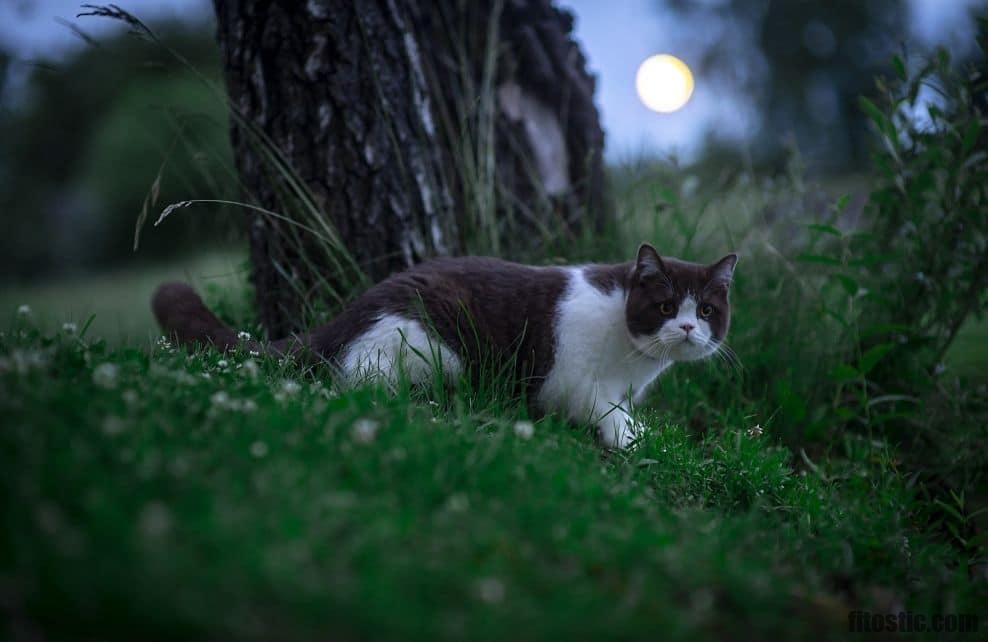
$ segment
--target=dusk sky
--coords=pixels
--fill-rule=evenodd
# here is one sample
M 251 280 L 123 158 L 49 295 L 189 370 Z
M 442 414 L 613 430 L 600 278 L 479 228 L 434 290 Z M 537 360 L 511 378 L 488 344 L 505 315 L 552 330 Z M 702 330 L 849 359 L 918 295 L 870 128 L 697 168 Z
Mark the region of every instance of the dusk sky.
M 755 118 L 750 105 L 722 93 L 698 76 L 693 97 L 684 108 L 672 114 L 658 114 L 647 109 L 636 95 L 634 83 L 637 66 L 655 52 L 677 54 L 677 38 L 684 37 L 670 17 L 662 12 L 656 0 L 562 0 L 561 5 L 571 8 L 577 16 L 576 33 L 598 78 L 597 102 L 602 112 L 609 158 L 615 160 L 643 151 L 691 155 L 707 130 L 714 126 L 723 137 L 741 137 Z M 57 57 L 83 44 L 58 19 L 70 20 L 94 36 L 120 27 L 111 21 L 97 18 L 75 19 L 80 3 L 76 0 L 0 0 L 0 42 L 13 49 L 21 60 Z M 906 2 L 915 38 L 925 45 L 942 43 L 956 48 L 972 41 L 973 26 L 968 17 L 971 6 L 988 4 L 985 0 L 912 0 Z M 148 21 L 169 17 L 199 22 L 212 11 L 209 0 L 120 0 L 119 5 Z

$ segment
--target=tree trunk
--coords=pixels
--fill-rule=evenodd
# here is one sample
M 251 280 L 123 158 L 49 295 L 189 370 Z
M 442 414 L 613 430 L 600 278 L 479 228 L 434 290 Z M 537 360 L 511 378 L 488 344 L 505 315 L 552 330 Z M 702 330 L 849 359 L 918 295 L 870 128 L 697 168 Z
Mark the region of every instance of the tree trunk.
M 364 285 L 433 255 L 485 252 L 521 257 L 539 246 L 600 226 L 605 217 L 602 159 L 603 137 L 593 100 L 594 80 L 586 71 L 584 58 L 571 38 L 572 18 L 545 0 L 309 0 L 214 0 L 233 122 L 231 137 L 247 200 L 284 218 L 262 213 L 251 216 L 248 229 L 255 289 L 262 322 L 271 336 L 286 334 L 332 310 L 358 282 Z

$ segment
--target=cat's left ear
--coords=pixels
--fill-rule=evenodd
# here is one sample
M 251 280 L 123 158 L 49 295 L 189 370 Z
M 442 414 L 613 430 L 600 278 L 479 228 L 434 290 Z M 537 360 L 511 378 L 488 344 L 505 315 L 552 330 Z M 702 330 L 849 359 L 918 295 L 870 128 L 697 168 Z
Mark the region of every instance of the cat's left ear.
M 732 253 L 727 255 L 709 267 L 711 278 L 711 282 L 716 282 L 728 286 L 731 282 L 733 276 L 734 270 L 739 258 L 737 254 Z
M 665 271 L 665 267 L 658 253 L 654 247 L 647 243 L 642 243 L 639 248 L 636 260 L 636 272 L 640 278 L 647 278 L 661 273 Z

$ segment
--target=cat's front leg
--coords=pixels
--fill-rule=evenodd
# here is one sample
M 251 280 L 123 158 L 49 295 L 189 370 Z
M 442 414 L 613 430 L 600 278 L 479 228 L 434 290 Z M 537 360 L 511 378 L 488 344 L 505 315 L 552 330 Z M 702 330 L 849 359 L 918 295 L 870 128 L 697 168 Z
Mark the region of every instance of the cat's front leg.
M 637 435 L 637 427 L 633 418 L 622 408 L 616 405 L 598 422 L 598 433 L 602 445 L 608 448 L 617 449 L 627 448 L 634 440 Z

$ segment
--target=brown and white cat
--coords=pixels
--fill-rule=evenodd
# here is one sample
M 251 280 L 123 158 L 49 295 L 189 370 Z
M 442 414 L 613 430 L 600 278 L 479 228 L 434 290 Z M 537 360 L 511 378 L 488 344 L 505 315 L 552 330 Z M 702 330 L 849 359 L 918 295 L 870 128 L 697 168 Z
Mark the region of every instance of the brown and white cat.
M 429 381 L 438 365 L 446 376 L 477 372 L 485 364 L 513 364 L 514 376 L 539 411 L 561 413 L 574 421 L 588 421 L 598 426 L 600 441 L 609 448 L 624 448 L 633 441 L 637 427 L 629 413 L 630 402 L 638 401 L 652 382 L 674 362 L 701 359 L 721 350 L 730 322 L 728 291 L 738 257 L 732 253 L 709 266 L 661 257 L 651 245 L 642 244 L 634 261 L 620 264 L 561 267 L 538 267 L 479 257 L 435 259 L 389 277 L 349 304 L 336 319 L 303 335 L 251 347 L 279 354 L 306 355 L 333 363 L 345 382 L 355 383 L 371 377 L 394 383 L 402 372 L 414 383 Z M 216 318 L 187 284 L 164 283 L 153 296 L 152 309 L 164 331 L 184 344 L 211 343 L 224 351 L 241 343 L 236 333 Z

